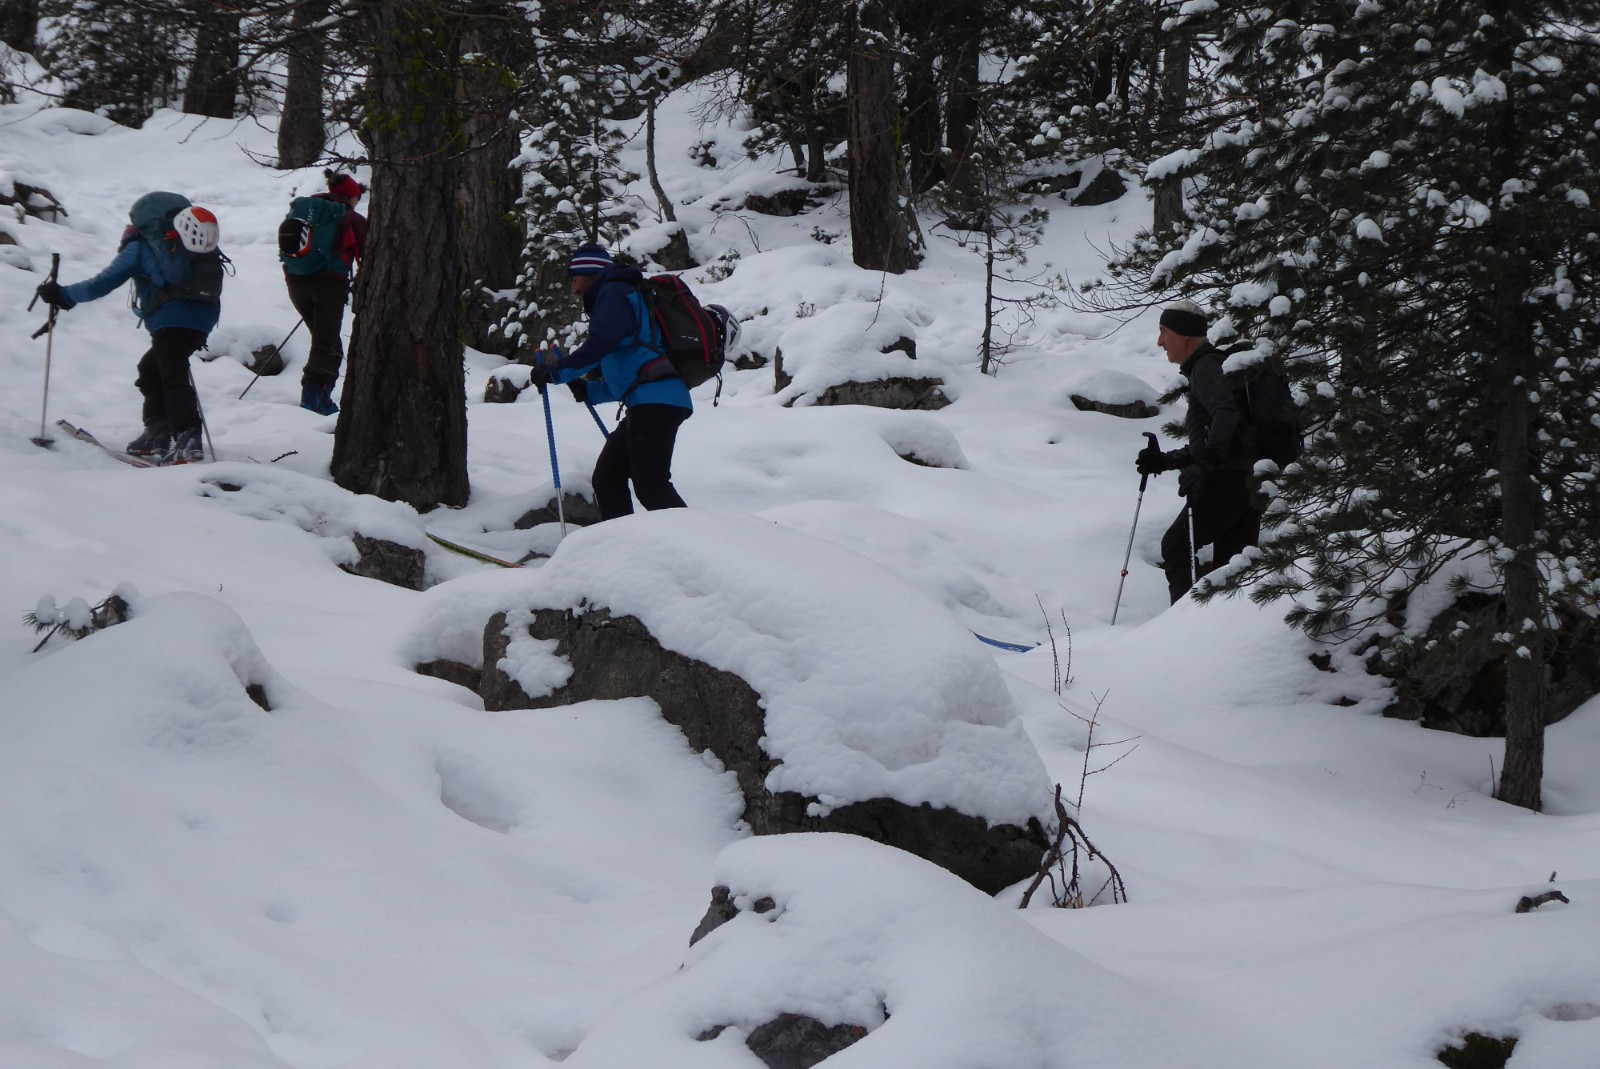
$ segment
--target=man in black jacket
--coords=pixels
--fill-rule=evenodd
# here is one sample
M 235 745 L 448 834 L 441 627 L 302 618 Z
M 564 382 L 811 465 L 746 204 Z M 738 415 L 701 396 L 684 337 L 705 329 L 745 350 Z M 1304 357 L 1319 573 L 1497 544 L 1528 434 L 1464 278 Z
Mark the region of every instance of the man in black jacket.
M 1194 552 L 1204 545 L 1213 545 L 1213 568 L 1258 542 L 1261 516 L 1252 500 L 1249 476 L 1256 460 L 1252 431 L 1240 411 L 1233 390 L 1223 376 L 1223 355 L 1207 341 L 1208 322 L 1203 311 L 1191 301 L 1179 301 L 1162 309 L 1157 343 L 1188 382 L 1187 445 L 1164 453 L 1152 443 L 1139 452 L 1135 465 L 1142 476 L 1179 468 L 1179 493 L 1187 499 L 1187 506 L 1165 533 L 1161 543 L 1163 566 L 1173 603 L 1183 597 L 1194 583 Z

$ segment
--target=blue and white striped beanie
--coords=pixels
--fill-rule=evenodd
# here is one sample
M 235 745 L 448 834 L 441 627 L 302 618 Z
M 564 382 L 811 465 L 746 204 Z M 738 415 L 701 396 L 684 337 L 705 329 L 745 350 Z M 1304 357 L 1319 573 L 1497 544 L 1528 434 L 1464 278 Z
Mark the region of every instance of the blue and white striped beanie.
M 612 257 L 603 246 L 593 243 L 585 243 L 577 248 L 570 258 L 567 270 L 567 276 L 597 275 L 613 265 Z

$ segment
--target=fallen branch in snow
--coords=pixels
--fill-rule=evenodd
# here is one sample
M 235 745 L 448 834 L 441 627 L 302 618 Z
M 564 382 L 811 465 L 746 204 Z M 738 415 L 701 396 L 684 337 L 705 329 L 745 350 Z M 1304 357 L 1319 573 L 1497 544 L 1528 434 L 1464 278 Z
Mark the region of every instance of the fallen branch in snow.
M 1056 784 L 1054 796 L 1054 806 L 1058 823 L 1056 835 L 1045 855 L 1039 871 L 1022 896 L 1018 908 L 1027 908 L 1035 891 L 1048 879 L 1051 887 L 1052 903 L 1059 908 L 1082 908 L 1095 902 L 1110 887 L 1113 904 L 1127 902 L 1128 898 L 1125 885 L 1117 869 L 1089 840 L 1081 825 L 1068 813 L 1062 799 L 1062 785 Z M 1086 899 L 1081 885 L 1080 854 L 1088 861 L 1101 861 L 1110 874 L 1104 883 Z
M 73 598 L 63 607 L 57 607 L 55 599 L 48 595 L 41 599 L 35 611 L 24 614 L 24 622 L 38 632 L 45 632 L 44 636 L 31 652 L 37 653 L 58 631 L 70 639 L 78 639 L 98 630 L 128 620 L 129 606 L 121 596 L 113 594 L 92 609 L 80 598 Z
M 1565 904 L 1570 904 L 1570 900 L 1561 892 L 1553 890 L 1537 896 L 1524 896 L 1520 898 L 1515 909 L 1516 913 L 1520 914 L 1529 912 L 1551 901 L 1558 901 Z

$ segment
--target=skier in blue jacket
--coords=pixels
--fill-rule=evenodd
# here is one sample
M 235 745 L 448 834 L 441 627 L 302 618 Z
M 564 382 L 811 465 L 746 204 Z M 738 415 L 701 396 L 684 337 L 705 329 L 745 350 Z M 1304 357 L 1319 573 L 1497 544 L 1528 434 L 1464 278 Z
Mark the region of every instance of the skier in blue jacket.
M 38 288 L 39 298 L 62 310 L 103 297 L 132 278 L 136 288 L 135 312 L 151 335 L 151 346 L 138 363 L 137 386 L 143 397 L 143 433 L 127 445 L 127 453 L 159 457 L 165 462 L 185 462 L 203 459 L 199 405 L 189 370 L 189 357 L 201 348 L 220 317 L 219 303 L 168 297 L 165 289 L 183 283 L 190 268 L 178 245 L 194 253 L 210 253 L 218 247 L 218 225 L 214 214 L 202 207 L 189 206 L 174 217 L 166 251 L 155 250 L 132 224 L 124 230 L 118 253 L 108 266 L 92 278 L 65 287 L 49 280 Z M 141 206 L 136 203 L 133 214 L 137 218 Z
M 537 387 L 552 382 L 566 383 L 578 400 L 596 404 L 619 401 L 627 411 L 600 451 L 593 471 L 592 482 L 602 520 L 633 513 L 628 483 L 645 510 L 686 507 L 672 483 L 671 462 L 678 428 L 693 412 L 689 390 L 665 356 L 659 329 L 651 320 L 638 287 L 644 278 L 638 269 L 614 264 L 608 250 L 593 242 L 576 248 L 568 263 L 570 292 L 582 299 L 590 322 L 586 340 L 568 355 L 550 348 L 537 353 L 532 378 Z

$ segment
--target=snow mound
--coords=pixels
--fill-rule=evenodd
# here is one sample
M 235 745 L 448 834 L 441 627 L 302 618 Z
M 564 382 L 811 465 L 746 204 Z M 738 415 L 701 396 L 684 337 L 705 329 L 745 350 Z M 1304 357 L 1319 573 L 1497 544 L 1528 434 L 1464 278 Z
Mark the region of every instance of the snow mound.
M 626 517 L 572 533 L 540 570 L 497 576 L 498 582 L 447 583 L 431 592 L 424 630 L 407 651 L 417 662 L 465 650 L 494 610 L 598 606 L 639 619 L 664 647 L 745 679 L 762 697 L 766 708 L 765 752 L 782 763 L 769 776 L 767 788 L 815 796 L 828 807 L 884 796 L 911 805 L 928 803 L 1020 826 L 1049 812 L 1049 778 L 1022 726 L 994 659 L 944 606 L 857 553 L 756 517 L 703 510 L 671 510 Z M 552 664 L 502 664 L 517 679 L 556 678 Z M 560 660 L 536 643 L 516 644 L 517 658 Z
M 853 1024 L 866 1027 L 868 1035 L 826 1061 L 843 1069 L 977 1069 L 981 1067 L 1182 1066 L 1192 1069 L 1248 1064 L 1248 1044 L 1146 989 L 1044 939 L 1022 917 L 924 860 L 858 837 L 811 833 L 740 840 L 721 851 L 716 877 L 742 911 L 691 948 L 684 968 L 659 985 L 624 1001 L 594 1028 L 567 1062 L 572 1066 L 727 1066 L 753 1064 L 743 1042 L 754 1028 L 785 1013 L 804 1014 L 830 1025 Z M 727 1026 L 713 1040 L 696 1040 L 717 1026 Z M 769 898 L 774 908 L 758 913 L 750 907 Z
M 776 395 L 779 402 L 809 404 L 830 387 L 847 382 L 874 382 L 897 377 L 927 378 L 926 368 L 901 351 L 882 351 L 904 339 L 916 340 L 917 333 L 909 318 L 883 304 L 855 301 L 837 304 L 805 317 L 781 334 L 777 344 L 783 355 L 783 370 L 793 380 Z

